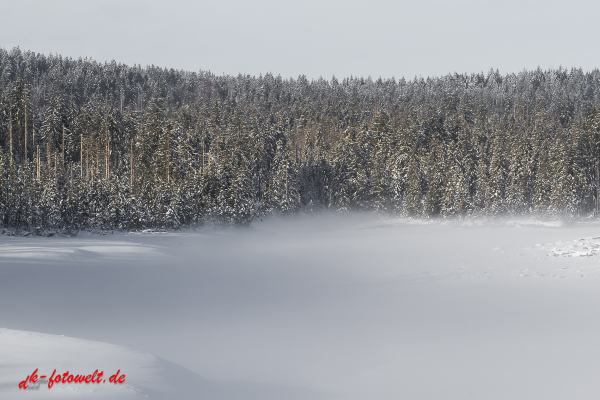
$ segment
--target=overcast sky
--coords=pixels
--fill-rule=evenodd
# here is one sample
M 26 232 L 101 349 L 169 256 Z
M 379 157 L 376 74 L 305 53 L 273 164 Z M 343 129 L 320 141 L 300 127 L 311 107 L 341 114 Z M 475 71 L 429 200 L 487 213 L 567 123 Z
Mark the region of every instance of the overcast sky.
M 154 65 L 190 70 L 209 70 L 217 74 L 252 74 L 271 72 L 284 78 L 305 75 L 309 78 L 359 76 L 408 78 L 445 75 L 454 72 L 487 72 L 491 67 L 504 73 L 536 68 L 580 67 L 588 71 L 600 65 L 600 25 L 596 20 L 600 12 L 600 4 L 589 0 L 556 1 L 526 0 L 493 1 L 489 0 L 373 0 L 369 1 L 287 0 L 231 0 L 209 1 L 173 0 L 86 0 L 0 0 L 0 46 L 9 49 L 15 46 L 41 53 L 57 53 L 75 58 L 88 56 L 101 61 L 114 60 L 129 64 Z

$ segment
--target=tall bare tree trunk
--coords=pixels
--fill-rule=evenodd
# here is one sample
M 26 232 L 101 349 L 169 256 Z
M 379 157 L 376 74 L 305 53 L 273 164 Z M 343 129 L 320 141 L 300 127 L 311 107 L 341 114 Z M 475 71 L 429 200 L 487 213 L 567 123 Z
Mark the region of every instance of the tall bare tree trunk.
M 107 131 L 107 135 L 106 154 L 106 179 L 108 179 L 110 175 L 110 148 L 108 132 Z
M 35 151 L 36 153 L 36 157 L 38 168 L 37 166 L 38 171 L 37 176 L 38 174 L 38 181 L 39 179 L 39 145 L 36 145 L 35 134 L 35 124 L 34 127 L 32 129 L 32 150 L 34 146 L 37 146 Z
M 598 208 L 600 205 L 600 164 L 597 160 L 596 163 L 596 216 L 598 213 Z
M 219 141 L 220 137 L 219 132 L 217 129 L 216 142 L 216 162 L 218 166 L 219 160 Z
M 13 149 L 12 130 L 12 108 L 9 112 L 9 134 L 10 150 L 9 148 L 10 154 L 10 165 L 12 168 L 13 164 Z
M 203 171 L 205 160 L 205 149 L 204 136 L 202 139 L 202 158 L 201 169 L 201 173 L 203 173 Z
M 89 141 L 86 145 L 86 179 L 89 180 Z
M 131 140 L 130 159 L 130 188 L 133 189 L 134 171 L 134 162 L 133 143 L 133 137 Z
M 24 136 L 24 165 L 27 161 L 27 107 L 25 104 L 25 118 L 24 129 L 25 127 Z
M 47 172 L 48 176 L 50 175 L 51 163 L 51 156 L 49 143 L 47 141 L 46 145 L 47 155 L 46 161 L 47 167 Z
M 286 203 L 288 200 L 288 165 L 287 160 L 286 158 L 285 167 L 285 187 Z
M 62 168 L 64 171 L 65 167 L 65 128 L 63 124 L 62 141 Z
M 104 170 L 105 175 L 105 179 L 108 179 L 109 168 L 108 164 L 109 160 L 109 138 L 107 124 L 108 123 L 107 118 L 107 114 L 105 114 L 105 129 L 106 145 L 105 166 L 105 172 Z M 106 105 L 107 103 L 107 96 L 106 98 Z

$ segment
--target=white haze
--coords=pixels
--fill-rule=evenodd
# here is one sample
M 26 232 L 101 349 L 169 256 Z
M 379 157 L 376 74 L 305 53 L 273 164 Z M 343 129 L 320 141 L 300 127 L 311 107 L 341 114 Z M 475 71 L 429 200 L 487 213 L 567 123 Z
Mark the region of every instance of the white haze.
M 562 399 L 593 399 L 599 394 L 600 318 L 600 237 L 599 224 L 528 220 L 446 223 L 383 218 L 367 214 L 339 216 L 323 215 L 255 221 L 250 228 L 190 232 L 96 235 L 83 233 L 74 238 L 0 237 L 0 327 L 0 372 L 0 398 L 19 398 L 18 382 L 40 366 L 60 362 L 68 370 L 89 369 L 101 363 L 107 372 L 120 369 L 129 374 L 128 391 L 88 393 L 86 385 L 73 385 L 80 398 L 137 398 L 145 394 L 151 398 L 254 399 Z M 49 343 L 62 343 L 50 351 Z M 148 384 L 161 377 L 163 383 Z

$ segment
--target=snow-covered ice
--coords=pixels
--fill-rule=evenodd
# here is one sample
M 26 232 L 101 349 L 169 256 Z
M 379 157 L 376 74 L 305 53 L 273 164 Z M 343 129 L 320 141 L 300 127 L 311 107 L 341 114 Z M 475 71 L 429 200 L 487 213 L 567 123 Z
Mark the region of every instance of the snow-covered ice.
M 250 228 L 191 232 L 116 233 L 102 236 L 83 233 L 74 238 L 0 237 L 0 327 L 0 399 L 28 398 L 281 399 L 533 399 L 595 398 L 600 391 L 600 295 L 600 224 L 526 220 L 443 222 L 387 219 L 367 214 L 339 216 L 319 215 L 256 221 Z M 127 377 L 125 385 L 61 385 L 24 393 L 17 385 L 35 369 L 88 374 L 99 368 L 112 375 L 119 368 Z
M 211 383 L 190 371 L 150 354 L 132 350 L 125 347 L 56 335 L 0 329 L 0 352 L 2 359 L 0 366 L 0 390 L 3 394 L 2 398 L 39 399 L 101 398 L 111 399 L 148 398 L 193 398 L 198 388 L 210 390 Z M 54 370 L 59 375 L 68 371 L 74 375 L 90 375 L 97 371 L 105 373 L 100 383 L 54 383 L 50 391 L 47 383 L 38 385 L 40 388 L 16 391 L 14 383 L 23 381 L 37 369 L 37 377 L 46 375 L 48 381 Z M 124 384 L 111 384 L 110 375 L 126 371 Z M 33 388 L 36 383 L 28 383 Z

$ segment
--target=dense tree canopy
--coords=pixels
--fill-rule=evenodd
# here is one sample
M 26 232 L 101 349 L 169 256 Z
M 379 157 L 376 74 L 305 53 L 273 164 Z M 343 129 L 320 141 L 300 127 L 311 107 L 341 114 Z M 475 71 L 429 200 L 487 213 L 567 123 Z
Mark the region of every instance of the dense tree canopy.
M 598 214 L 600 139 L 600 70 L 538 70 L 502 75 L 495 70 L 484 74 L 455 74 L 437 78 L 407 80 L 359 78 L 307 80 L 303 75 L 294 80 L 272 76 L 217 76 L 209 72 L 192 72 L 65 58 L 0 48 L 0 225 L 39 233 L 49 229 L 73 230 L 96 228 L 124 229 L 189 227 L 206 223 L 247 224 L 256 216 L 276 212 L 287 213 L 324 207 L 336 210 L 373 210 L 424 217 L 481 215 L 530 214 L 567 217 L 586 217 Z

